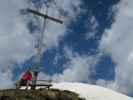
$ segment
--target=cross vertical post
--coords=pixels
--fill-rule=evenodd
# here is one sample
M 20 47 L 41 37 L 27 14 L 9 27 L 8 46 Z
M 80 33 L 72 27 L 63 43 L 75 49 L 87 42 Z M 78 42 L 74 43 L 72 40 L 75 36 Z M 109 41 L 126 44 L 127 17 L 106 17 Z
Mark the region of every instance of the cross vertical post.
M 48 19 L 57 23 L 63 24 L 62 23 L 64 22 L 60 20 L 53 17 L 47 15 L 48 11 L 49 10 L 46 10 L 46 14 L 43 14 L 37 11 L 31 9 L 27 9 L 27 12 L 31 13 L 42 18 L 43 18 L 43 26 L 41 32 L 39 36 L 38 43 L 37 53 L 36 57 L 38 58 L 36 58 L 38 65 L 42 65 L 41 64 L 41 59 L 43 52 L 43 39 L 46 26 L 46 20 Z M 34 77 L 32 82 L 33 84 L 32 90 L 33 89 L 35 89 L 35 85 L 37 80 L 37 75 L 38 77 L 39 70 L 34 70 L 33 73 L 33 77 Z M 41 66 L 37 66 L 39 67 Z

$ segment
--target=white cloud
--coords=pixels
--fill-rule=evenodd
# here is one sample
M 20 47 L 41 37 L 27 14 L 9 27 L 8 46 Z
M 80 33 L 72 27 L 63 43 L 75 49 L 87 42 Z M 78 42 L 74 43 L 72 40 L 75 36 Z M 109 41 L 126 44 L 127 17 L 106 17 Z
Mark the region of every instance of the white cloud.
M 58 53 L 57 52 L 54 58 L 53 64 L 55 65 L 58 64 L 58 61 L 64 58 Z
M 62 66 L 65 68 L 62 73 L 58 74 L 54 74 L 53 79 L 55 81 L 59 81 L 57 82 L 64 81 L 79 82 L 88 82 L 89 78 L 90 80 L 90 75 L 94 66 L 97 61 L 96 57 L 94 56 L 84 55 L 80 55 L 76 52 L 75 52 L 71 49 L 67 47 L 64 48 L 64 53 L 67 59 L 68 57 L 69 61 Z
M 86 25 L 87 29 L 89 26 L 89 30 L 87 31 L 90 31 L 86 34 L 86 38 L 87 40 L 97 38 L 96 33 L 97 33 L 97 29 L 99 25 L 97 20 L 96 20 L 95 16 L 91 16 L 91 18 L 89 17 L 87 22 Z
M 56 4 L 58 8 L 62 8 L 66 13 L 67 11 L 67 16 L 70 18 L 75 18 L 77 14 L 78 15 L 81 11 L 81 10 L 80 6 L 82 2 L 81 0 L 66 0 L 68 1 L 64 0 L 55 0 Z M 74 10 L 74 8 L 75 8 L 75 9 Z
M 38 76 L 38 80 L 49 80 L 50 78 L 50 76 L 42 72 L 40 72 Z
M 10 77 L 8 77 L 4 74 L 0 72 L 0 78 L 1 76 L 0 80 L 1 82 L 0 89 L 8 89 L 14 86 L 14 85 Z
M 112 80 L 108 81 L 107 81 L 103 79 L 98 79 L 96 82 L 96 84 L 107 88 L 110 88 L 117 91 L 118 89 L 118 84 Z
M 114 82 L 117 86 L 117 89 L 122 92 L 128 93 L 132 93 L 133 91 L 133 71 L 133 62 L 132 64 L 133 58 L 132 56 L 133 52 L 133 44 L 132 46 L 133 40 L 133 5 L 133 0 L 121 0 L 120 3 L 115 7 L 118 9 L 116 13 L 115 20 L 112 25 L 110 29 L 106 29 L 104 34 L 103 35 L 102 40 L 101 38 L 100 49 L 102 50 L 106 53 L 110 54 L 113 60 L 116 64 L 116 68 L 115 70 L 116 74 Z
M 52 47 L 57 47 L 59 42 L 65 34 L 67 29 L 67 25 L 72 21 L 77 19 L 75 18 L 83 11 L 80 7 L 81 3 L 82 4 L 81 0 L 54 0 L 55 2 L 56 3 L 51 3 L 49 6 L 48 11 L 48 15 L 54 17 L 63 21 L 63 24 L 60 24 L 47 19 L 47 23 L 44 35 L 44 43 L 46 47 L 44 47 L 48 49 Z M 44 5 L 40 10 L 40 12 L 45 13 L 46 13 L 46 6 Z M 30 8 L 36 9 L 33 6 Z M 66 14 L 62 14 L 62 12 L 64 13 Z M 40 21 L 43 22 L 43 21 L 44 20 Z M 61 14 L 60 12 L 61 9 Z M 44 23 L 39 23 L 42 24 Z
M 32 55 L 33 51 L 33 39 L 31 35 L 30 35 L 28 30 L 23 20 L 22 20 L 20 15 L 19 12 L 20 9 L 27 7 L 26 3 L 24 1 L 20 0 L 3 0 L 5 1 L 0 1 L 0 67 L 0 74 L 1 88 L 5 88 L 7 85 L 7 87 L 12 84 L 13 86 L 12 77 L 11 78 L 12 74 L 11 72 L 12 68 L 13 67 L 9 67 L 8 69 L 5 69 L 7 65 L 7 63 L 11 61 L 11 60 L 17 62 L 21 62 L 28 58 Z M 4 69 L 7 71 L 2 71 Z M 11 66 L 10 64 L 9 66 Z

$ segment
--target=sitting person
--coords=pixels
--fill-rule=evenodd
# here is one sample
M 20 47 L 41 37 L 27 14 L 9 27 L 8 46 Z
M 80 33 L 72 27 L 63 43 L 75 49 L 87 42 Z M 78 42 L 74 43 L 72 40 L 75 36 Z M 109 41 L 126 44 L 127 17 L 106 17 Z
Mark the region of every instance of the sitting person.
M 21 79 L 20 78 L 19 82 L 16 83 L 18 89 L 19 88 L 22 86 L 27 86 L 28 82 L 31 81 L 32 81 L 32 72 L 29 70 L 27 70 L 27 71 L 23 73 Z

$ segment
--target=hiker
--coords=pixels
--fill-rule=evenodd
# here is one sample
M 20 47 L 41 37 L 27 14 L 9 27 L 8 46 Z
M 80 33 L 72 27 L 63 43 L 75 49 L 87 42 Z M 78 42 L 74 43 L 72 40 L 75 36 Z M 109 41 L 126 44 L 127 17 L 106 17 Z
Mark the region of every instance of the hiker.
M 29 70 L 27 70 L 27 71 L 23 73 L 21 78 L 19 82 L 17 82 L 16 86 L 17 84 L 17 88 L 20 88 L 22 86 L 27 86 L 28 82 L 31 81 L 32 81 L 32 72 Z

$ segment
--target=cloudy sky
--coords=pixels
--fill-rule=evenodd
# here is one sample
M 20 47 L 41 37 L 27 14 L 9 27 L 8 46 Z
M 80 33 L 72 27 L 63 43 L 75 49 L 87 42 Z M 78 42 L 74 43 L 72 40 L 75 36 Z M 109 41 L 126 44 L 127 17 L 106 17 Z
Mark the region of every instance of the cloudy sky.
M 39 17 L 35 16 L 24 11 L 27 8 L 31 8 L 39 11 L 46 14 L 46 6 L 48 6 L 48 15 L 58 18 L 64 21 L 62 25 L 46 19 L 46 28 L 44 34 L 43 44 L 44 52 L 42 56 L 41 71 L 38 78 L 45 79 L 51 79 L 56 82 L 68 81 L 73 82 L 83 82 L 91 84 L 95 84 L 103 86 L 121 92 L 130 96 L 133 96 L 133 44 L 132 46 L 133 38 L 133 0 L 1 0 L 0 3 L 0 78 L 1 84 L 0 89 L 4 88 L 11 87 L 14 81 L 18 79 L 20 74 L 25 70 L 30 67 L 35 67 L 34 60 L 36 55 L 36 51 L 37 41 L 39 34 L 42 30 L 43 19 Z

